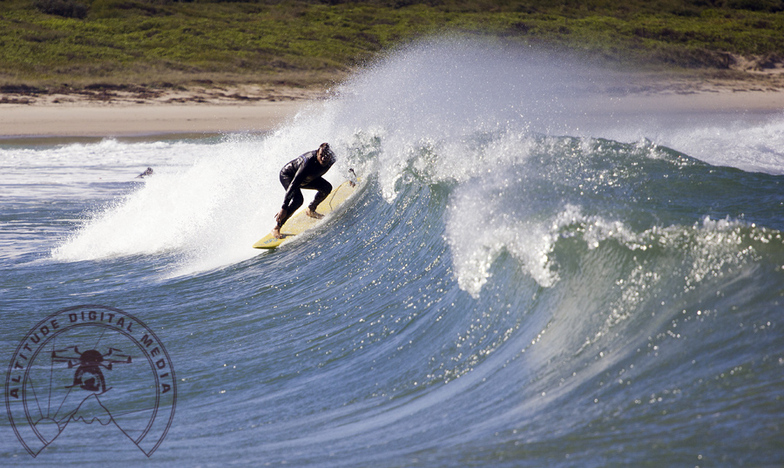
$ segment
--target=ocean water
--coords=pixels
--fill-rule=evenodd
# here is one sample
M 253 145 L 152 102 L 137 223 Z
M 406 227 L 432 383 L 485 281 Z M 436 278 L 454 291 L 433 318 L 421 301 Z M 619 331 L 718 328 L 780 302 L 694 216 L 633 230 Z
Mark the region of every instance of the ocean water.
M 314 104 L 271 133 L 195 138 L 124 139 L 63 143 L 0 144 L 0 345 L 7 419 L 0 420 L 0 456 L 3 465 L 328 466 L 776 466 L 784 464 L 784 114 L 605 114 L 584 96 L 613 75 L 566 59 L 460 40 L 434 40 L 395 51 L 334 88 L 330 100 Z M 250 245 L 270 230 L 283 193 L 276 176 L 282 164 L 328 140 L 340 158 L 326 178 L 338 184 L 352 167 L 362 178 L 357 195 L 316 229 L 274 252 L 253 250 Z M 88 358 L 88 348 L 101 354 L 101 366 Z M 149 165 L 154 176 L 134 178 Z M 23 346 L 39 344 L 33 356 Z

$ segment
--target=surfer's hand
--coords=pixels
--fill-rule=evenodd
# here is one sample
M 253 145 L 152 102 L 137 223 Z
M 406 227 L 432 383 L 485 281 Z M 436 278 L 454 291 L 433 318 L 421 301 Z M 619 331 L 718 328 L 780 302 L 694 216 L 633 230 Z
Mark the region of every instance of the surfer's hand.
M 282 224 L 282 221 L 286 218 L 287 212 L 287 210 L 283 209 L 281 209 L 277 214 L 275 217 L 275 219 L 278 224 Z

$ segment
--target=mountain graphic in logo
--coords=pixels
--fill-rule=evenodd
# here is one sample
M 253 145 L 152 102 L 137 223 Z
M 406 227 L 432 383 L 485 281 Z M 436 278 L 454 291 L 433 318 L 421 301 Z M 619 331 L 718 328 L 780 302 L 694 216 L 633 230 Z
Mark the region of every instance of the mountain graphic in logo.
M 101 402 L 98 394 L 91 394 L 83 400 L 81 404 L 69 415 L 59 421 L 51 419 L 42 419 L 35 424 L 35 430 L 46 440 L 46 446 L 53 445 L 55 441 L 68 442 L 64 439 L 71 439 L 84 440 L 86 433 L 84 426 L 92 426 L 89 432 L 98 432 L 98 438 L 93 440 L 100 440 L 104 443 L 117 440 L 125 440 L 135 444 L 134 440 L 116 422 L 109 411 Z

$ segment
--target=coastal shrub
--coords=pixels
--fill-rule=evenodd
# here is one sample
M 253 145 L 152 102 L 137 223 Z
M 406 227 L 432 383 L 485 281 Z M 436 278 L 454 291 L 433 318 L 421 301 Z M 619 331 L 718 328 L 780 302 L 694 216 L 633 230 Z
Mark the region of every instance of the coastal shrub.
M 734 55 L 748 59 L 761 58 L 759 69 L 776 69 L 784 50 L 784 0 L 418 0 L 0 0 L 0 76 L 33 83 L 66 82 L 74 83 L 160 81 L 186 83 L 201 79 L 243 81 L 284 80 L 288 82 L 315 83 L 327 76 L 330 81 L 371 59 L 381 51 L 427 36 L 447 33 L 497 37 L 503 42 L 570 52 L 630 69 L 677 68 L 727 70 Z M 82 18 L 78 21 L 50 17 Z
M 35 8 L 43 13 L 48 14 L 55 15 L 67 18 L 74 18 L 83 19 L 87 16 L 88 10 L 88 6 L 73 0 L 35 0 L 33 4 Z
M 784 1 L 780 0 L 728 0 L 727 6 L 734 9 L 755 11 L 768 12 L 779 12 L 784 11 Z
M 148 16 L 155 16 L 168 14 L 166 10 L 159 5 L 165 5 L 166 2 L 158 1 L 116 0 L 94 0 L 91 7 L 91 17 L 100 18 L 132 18 L 139 15 Z

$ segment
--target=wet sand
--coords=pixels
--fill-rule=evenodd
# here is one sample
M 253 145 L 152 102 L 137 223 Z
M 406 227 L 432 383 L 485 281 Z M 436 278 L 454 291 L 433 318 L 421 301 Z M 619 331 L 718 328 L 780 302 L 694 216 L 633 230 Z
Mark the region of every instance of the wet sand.
M 110 137 L 189 133 L 194 134 L 207 133 L 256 132 L 269 131 L 291 118 L 308 104 L 308 100 L 282 102 L 261 102 L 238 105 L 214 104 L 173 104 L 169 105 L 147 104 L 124 104 L 106 105 L 86 104 L 64 105 L 8 105 L 0 107 L 0 137 L 7 138 L 62 137 Z

